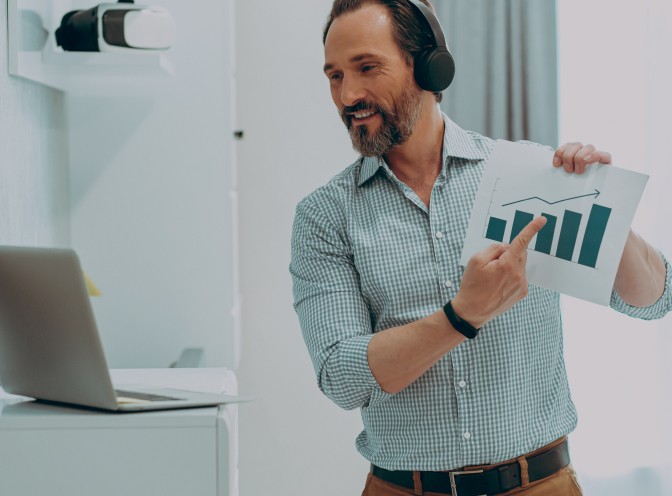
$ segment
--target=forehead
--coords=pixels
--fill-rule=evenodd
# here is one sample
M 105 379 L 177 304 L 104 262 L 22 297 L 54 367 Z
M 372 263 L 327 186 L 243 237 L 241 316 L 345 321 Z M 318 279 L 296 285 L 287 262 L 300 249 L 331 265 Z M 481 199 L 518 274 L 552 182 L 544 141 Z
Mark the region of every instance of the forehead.
M 345 13 L 334 20 L 330 27 L 325 40 L 325 66 L 337 66 L 344 65 L 363 54 L 367 54 L 389 58 L 402 58 L 401 52 L 393 36 L 393 27 L 390 14 L 384 6 L 379 4 L 368 4 L 358 9 Z

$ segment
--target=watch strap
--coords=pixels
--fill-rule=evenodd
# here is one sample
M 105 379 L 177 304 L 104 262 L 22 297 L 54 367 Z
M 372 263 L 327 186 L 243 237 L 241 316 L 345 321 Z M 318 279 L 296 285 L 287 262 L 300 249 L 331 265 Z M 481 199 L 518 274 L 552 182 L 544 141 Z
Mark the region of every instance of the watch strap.
M 468 322 L 460 317 L 455 311 L 452 305 L 452 300 L 446 303 L 443 307 L 444 312 L 454 329 L 456 330 L 469 339 L 473 339 L 477 336 L 480 329 L 473 326 Z

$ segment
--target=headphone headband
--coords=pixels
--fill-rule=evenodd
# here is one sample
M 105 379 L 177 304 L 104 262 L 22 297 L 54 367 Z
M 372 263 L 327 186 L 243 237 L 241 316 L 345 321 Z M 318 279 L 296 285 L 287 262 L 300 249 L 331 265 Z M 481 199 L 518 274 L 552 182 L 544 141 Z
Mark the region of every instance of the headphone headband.
M 408 0 L 410 4 L 411 4 L 421 13 L 432 33 L 436 47 L 447 47 L 443 31 L 437 18 L 428 6 L 419 0 Z

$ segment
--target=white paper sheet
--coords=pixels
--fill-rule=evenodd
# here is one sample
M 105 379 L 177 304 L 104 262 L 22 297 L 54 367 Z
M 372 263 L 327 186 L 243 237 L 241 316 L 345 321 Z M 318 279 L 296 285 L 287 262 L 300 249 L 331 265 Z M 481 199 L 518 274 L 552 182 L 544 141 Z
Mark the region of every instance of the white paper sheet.
M 552 166 L 553 151 L 540 147 L 498 140 L 487 164 L 472 211 L 461 259 L 465 266 L 472 255 L 497 242 L 509 243 L 515 226 L 524 226 L 534 217 L 545 214 L 549 221 L 528 245 L 527 276 L 530 283 L 603 305 L 608 305 L 615 277 L 630 226 L 649 176 L 608 165 L 595 164 L 588 166 L 584 174 L 571 174 Z

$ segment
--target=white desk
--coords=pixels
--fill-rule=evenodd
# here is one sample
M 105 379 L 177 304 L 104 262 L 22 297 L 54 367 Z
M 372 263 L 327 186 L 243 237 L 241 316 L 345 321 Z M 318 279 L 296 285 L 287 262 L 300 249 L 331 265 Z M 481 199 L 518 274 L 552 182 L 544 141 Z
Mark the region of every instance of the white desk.
M 40 496 L 45 495 L 68 496 L 174 496 L 238 496 L 238 438 L 237 405 L 231 404 L 214 407 L 141 413 L 109 413 L 37 403 L 26 398 L 9 395 L 0 390 L 0 496 Z M 237 380 L 232 372 L 224 369 L 140 369 L 112 371 L 113 380 L 118 383 L 137 383 L 237 395 Z

